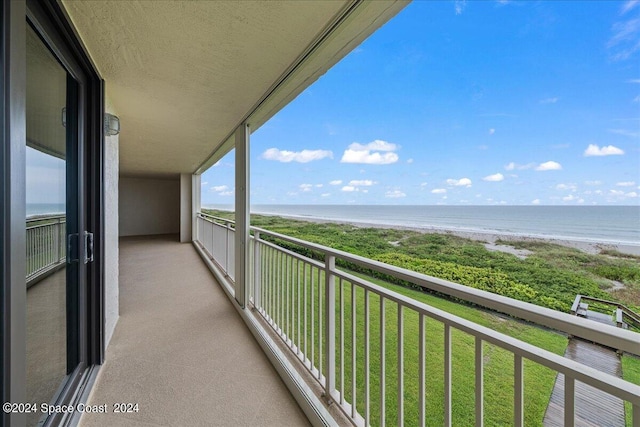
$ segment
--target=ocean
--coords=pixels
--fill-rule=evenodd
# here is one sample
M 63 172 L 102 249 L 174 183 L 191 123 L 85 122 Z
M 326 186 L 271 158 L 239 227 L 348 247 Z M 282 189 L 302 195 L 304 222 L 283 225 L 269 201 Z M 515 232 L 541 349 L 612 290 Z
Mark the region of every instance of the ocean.
M 29 217 L 34 215 L 53 214 L 65 214 L 65 204 L 47 203 L 26 203 L 26 216 Z
M 250 208 L 252 213 L 266 214 L 311 219 L 329 220 L 419 228 L 430 228 L 476 232 L 484 232 L 507 235 L 521 235 L 611 243 L 640 244 L 640 206 L 432 206 L 364 205 L 254 205 Z M 215 209 L 232 210 L 231 205 L 211 205 L 202 207 Z

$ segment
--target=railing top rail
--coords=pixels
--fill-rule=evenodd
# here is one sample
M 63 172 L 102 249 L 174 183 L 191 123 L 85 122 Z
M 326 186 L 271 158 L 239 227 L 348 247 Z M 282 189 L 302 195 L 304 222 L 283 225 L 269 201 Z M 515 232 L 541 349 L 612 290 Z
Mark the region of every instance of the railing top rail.
M 335 275 L 358 285 L 387 299 L 460 330 L 533 361 L 576 379 L 577 380 L 596 387 L 634 404 L 640 404 L 640 386 L 566 358 L 533 345 L 462 318 L 408 297 L 345 272 L 336 270 Z
M 29 223 L 39 221 L 43 221 L 55 219 L 65 219 L 67 215 L 63 214 L 38 214 L 36 215 L 28 216 L 26 219 L 26 223 Z
M 220 221 L 230 224 L 235 224 L 235 221 L 233 220 L 215 216 L 201 212 L 198 212 L 198 216 L 202 217 L 203 219 L 207 219 L 211 220 Z
M 378 272 L 411 282 L 425 288 L 460 299 L 559 331 L 591 340 L 612 348 L 635 354 L 640 356 L 640 338 L 638 333 L 626 330 L 621 330 L 615 327 L 585 320 L 572 315 L 529 303 L 433 277 L 349 253 L 256 227 L 251 227 L 252 230 L 310 249 L 315 250 Z

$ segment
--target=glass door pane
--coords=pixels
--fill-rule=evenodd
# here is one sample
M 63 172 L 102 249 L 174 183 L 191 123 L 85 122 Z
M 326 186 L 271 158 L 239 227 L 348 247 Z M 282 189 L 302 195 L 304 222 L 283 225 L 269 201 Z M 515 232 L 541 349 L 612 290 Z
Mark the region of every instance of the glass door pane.
M 27 132 L 26 145 L 27 279 L 27 401 L 39 404 L 54 402 L 69 375 L 78 364 L 78 295 L 79 291 L 78 256 L 78 218 L 77 85 L 32 28 L 27 25 L 27 85 L 26 115 Z M 36 425 L 40 420 L 40 414 L 28 414 L 28 425 Z

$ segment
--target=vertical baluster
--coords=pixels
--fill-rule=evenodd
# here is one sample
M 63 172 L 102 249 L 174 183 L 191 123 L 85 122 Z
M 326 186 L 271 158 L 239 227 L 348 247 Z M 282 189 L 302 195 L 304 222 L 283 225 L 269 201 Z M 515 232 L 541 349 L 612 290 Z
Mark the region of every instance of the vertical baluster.
M 325 258 L 325 335 L 326 339 L 325 358 L 325 376 L 326 380 L 325 387 L 328 399 L 330 399 L 335 387 L 335 334 L 336 330 L 335 317 L 335 280 L 333 273 L 335 266 L 335 257 L 326 253 Z
M 446 427 L 450 427 L 452 423 L 451 414 L 451 362 L 451 331 L 449 325 L 445 323 L 444 328 L 444 399 L 444 424 Z
M 339 280 L 339 293 L 340 315 L 339 314 L 340 322 L 340 404 L 343 405 L 345 401 L 344 371 L 345 364 L 344 361 L 345 356 L 344 347 L 344 299 L 343 280 L 341 277 Z
M 60 217 L 58 223 L 58 233 L 57 237 L 58 241 L 59 257 L 59 262 L 64 262 L 66 256 L 65 253 L 64 243 L 65 233 L 65 225 L 66 223 L 62 217 Z
M 386 332 L 386 316 L 385 299 L 381 294 L 380 299 L 380 376 L 379 380 L 380 386 L 380 423 L 381 427 L 384 427 L 386 423 Z
M 274 286 L 274 301 L 275 305 L 274 314 L 274 319 L 276 330 L 280 330 L 280 326 L 281 292 L 281 259 L 282 255 L 279 249 L 275 249 L 276 265 L 276 274 Z
M 640 405 L 633 405 L 632 410 L 632 416 L 633 414 L 632 421 L 632 426 L 635 427 L 640 427 Z
M 288 341 L 290 344 L 291 332 L 291 294 L 290 296 L 291 288 L 291 279 L 290 281 L 291 265 L 292 260 L 289 255 L 285 254 L 285 292 L 284 296 L 285 300 L 285 309 L 286 307 L 285 322 L 286 326 L 285 333 Z
M 514 425 L 517 427 L 521 427 L 524 425 L 523 394 L 523 361 L 521 355 L 514 354 Z M 567 394 L 567 385 L 565 382 L 565 398 Z M 566 415 L 567 407 L 565 401 L 565 420 L 566 422 Z M 565 422 L 565 426 L 572 426 L 574 423 L 568 424 Z
M 280 311 L 279 315 L 280 317 L 278 323 L 280 327 L 280 332 L 284 337 L 285 331 L 285 317 L 286 309 L 285 305 L 286 279 L 286 268 L 287 256 L 280 250 L 280 258 L 281 262 L 280 267 L 281 271 L 280 282 L 280 286 L 281 286 L 279 295 L 280 303 Z
M 575 420 L 575 379 L 564 374 L 564 427 L 573 427 Z
M 425 317 L 423 313 L 419 313 L 419 363 L 419 374 L 418 378 L 419 384 L 419 410 L 420 426 L 425 427 L 426 412 L 425 403 L 426 392 L 425 387 L 425 360 L 426 356 L 425 351 Z
M 370 425 L 370 350 L 370 324 L 369 301 L 369 290 L 365 288 L 364 295 L 364 345 L 364 373 L 365 377 L 364 379 L 365 385 L 364 398 L 365 408 L 364 412 L 365 426 Z
M 397 312 L 397 357 L 398 361 L 397 366 L 397 396 L 398 426 L 404 426 L 404 331 L 403 306 L 398 303 Z
M 307 265 L 306 261 L 303 265 L 303 277 L 304 283 L 303 281 L 304 301 L 304 354 L 307 359 L 308 357 L 307 337 L 309 332 L 308 325 L 308 315 L 307 311 L 308 301 L 308 290 L 307 269 Z
M 301 354 L 301 326 L 300 322 L 301 310 L 301 295 L 300 291 L 301 287 L 300 268 L 300 261 L 296 261 L 296 289 L 297 287 L 296 298 L 297 310 L 296 314 L 297 326 L 297 342 L 296 340 L 297 347 L 297 354 Z
M 271 285 L 270 278 L 272 267 L 269 261 L 270 253 L 270 248 L 266 245 L 264 246 L 263 261 L 264 270 L 263 291 L 264 311 L 266 314 L 270 314 L 270 310 L 269 306 L 270 300 L 269 300 Z
M 323 360 L 324 356 L 323 349 L 323 332 L 324 328 L 323 317 L 323 302 L 324 296 L 322 291 L 323 283 L 321 279 L 321 275 L 322 273 L 321 269 L 318 269 L 318 317 L 319 319 L 318 324 L 319 328 L 318 331 L 318 357 L 319 361 L 318 366 L 318 379 L 320 379 L 324 372 L 323 367 Z
M 229 271 L 229 259 L 231 250 L 230 247 L 230 242 L 233 237 L 230 237 L 231 231 L 229 222 L 225 224 L 226 244 L 225 269 L 225 270 L 228 276 L 231 275 L 232 272 Z
M 357 358 L 356 337 L 356 286 L 352 282 L 351 287 L 351 336 L 352 340 L 351 353 L 351 381 L 352 407 L 351 416 L 355 419 L 357 412 L 356 406 L 357 406 L 356 377 L 356 373 L 357 367 L 356 362 Z
M 483 381 L 483 342 L 481 338 L 477 337 L 475 339 L 475 423 L 476 427 L 482 427 L 483 425 L 484 412 L 483 399 L 484 394 Z
M 312 369 L 315 365 L 315 275 L 313 265 L 310 265 L 310 279 L 311 316 L 310 320 L 311 326 L 311 335 L 310 339 L 311 343 L 311 356 L 310 360 Z
M 266 274 L 267 274 L 265 290 L 265 298 L 266 302 L 265 309 L 269 321 L 272 322 L 272 307 L 273 285 L 273 251 L 271 247 L 265 246 L 267 250 L 265 264 L 267 268 Z
M 254 307 L 260 309 L 262 304 L 261 275 L 261 259 L 260 236 L 260 232 L 254 230 L 253 250 L 254 248 L 254 276 L 253 296 L 254 302 Z

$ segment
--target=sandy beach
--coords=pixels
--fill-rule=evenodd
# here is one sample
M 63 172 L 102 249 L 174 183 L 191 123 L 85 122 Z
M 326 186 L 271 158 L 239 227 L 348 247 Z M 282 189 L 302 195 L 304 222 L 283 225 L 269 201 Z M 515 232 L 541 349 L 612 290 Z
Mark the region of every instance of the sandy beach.
M 386 228 L 400 230 L 409 230 L 424 233 L 434 233 L 451 235 L 485 243 L 485 247 L 490 250 L 495 250 L 510 253 L 525 259 L 529 251 L 517 249 L 511 246 L 502 244 L 496 244 L 497 241 L 506 242 L 541 242 L 550 243 L 577 249 L 590 254 L 598 254 L 604 250 L 615 250 L 622 253 L 640 256 L 640 244 L 608 242 L 602 242 L 587 240 L 518 234 L 499 234 L 490 232 L 440 228 L 441 227 L 411 227 L 339 220 L 328 220 L 304 217 L 283 215 L 282 214 L 274 215 L 260 213 L 257 215 L 274 216 L 317 223 L 332 223 L 347 224 L 358 227 Z

